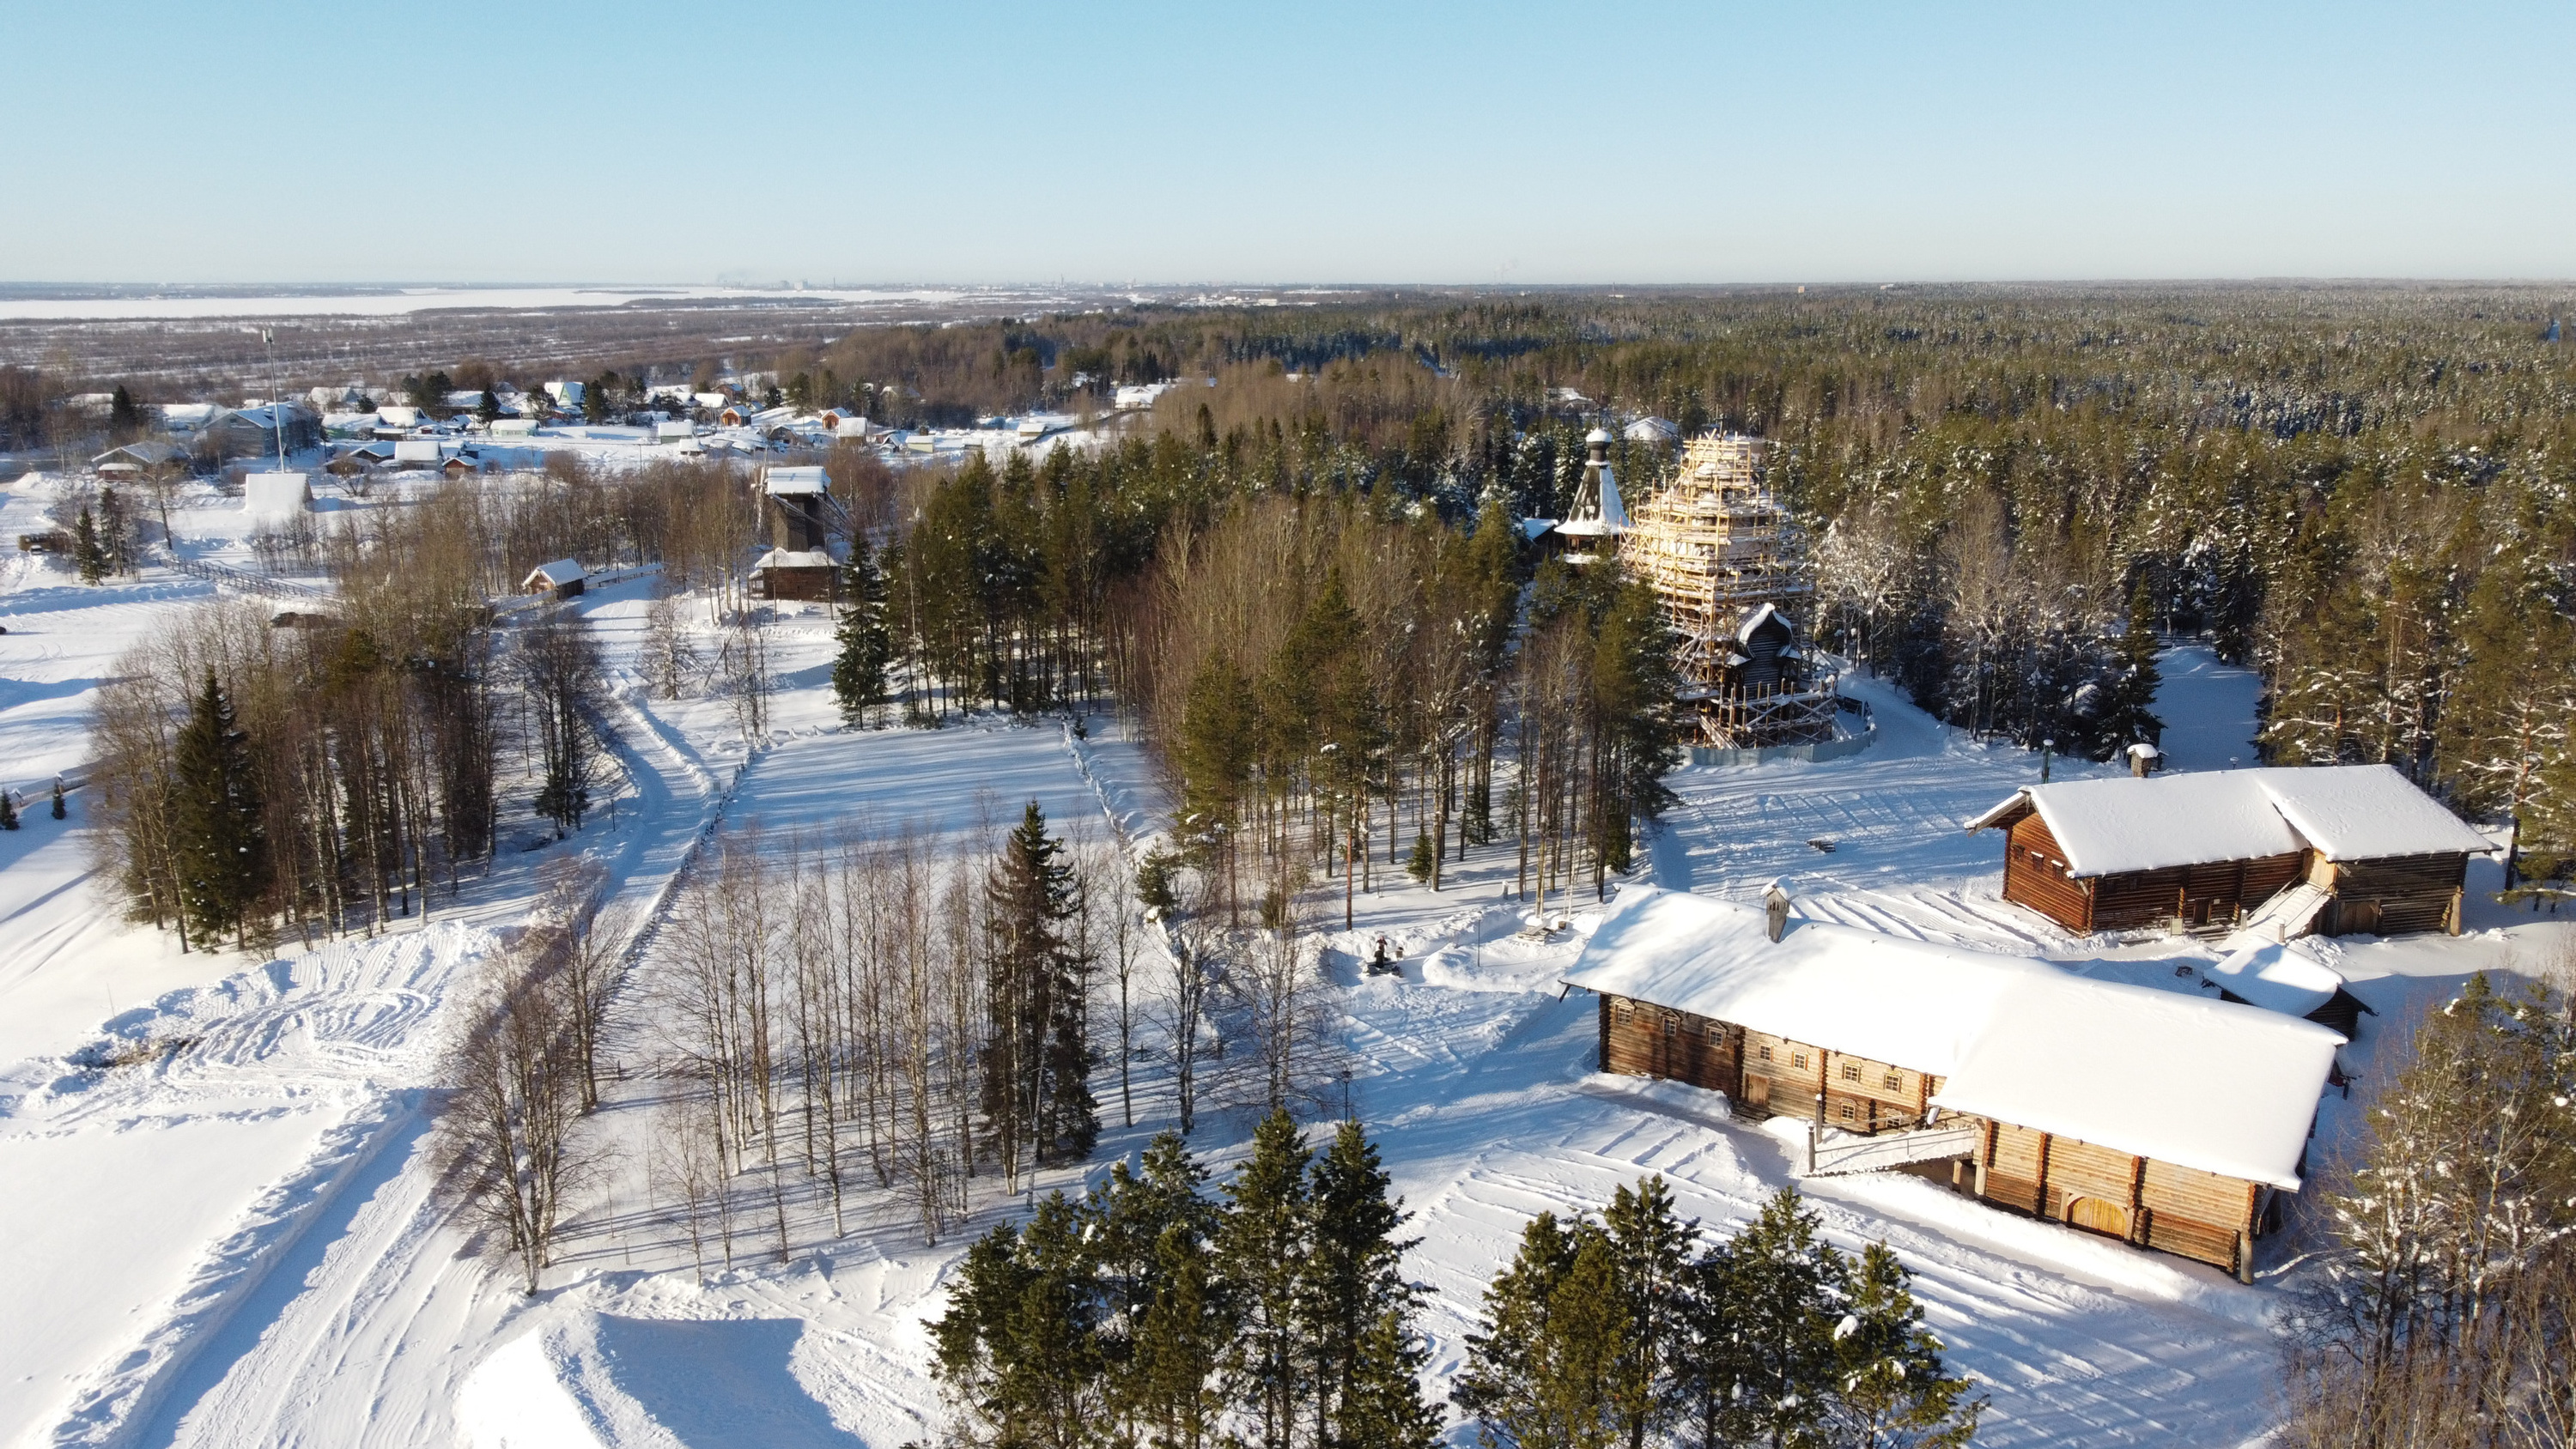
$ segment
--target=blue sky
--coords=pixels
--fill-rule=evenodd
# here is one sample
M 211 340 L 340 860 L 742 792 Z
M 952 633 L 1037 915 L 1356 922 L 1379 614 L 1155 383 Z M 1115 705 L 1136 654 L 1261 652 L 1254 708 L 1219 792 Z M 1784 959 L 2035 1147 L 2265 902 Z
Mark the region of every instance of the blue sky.
M 2576 5 L 2312 5 L 1249 5 L 120 5 L 0 0 L 7 101 L 21 138 L 0 160 L 0 281 L 495 280 L 1724 282 L 2296 276 L 2576 276 Z

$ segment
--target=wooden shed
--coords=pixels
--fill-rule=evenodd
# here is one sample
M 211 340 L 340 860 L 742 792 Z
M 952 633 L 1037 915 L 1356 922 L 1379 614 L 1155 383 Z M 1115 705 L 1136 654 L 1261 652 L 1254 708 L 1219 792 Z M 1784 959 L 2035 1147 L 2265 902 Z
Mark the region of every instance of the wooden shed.
M 829 601 L 837 596 L 838 567 L 831 555 L 824 550 L 795 551 L 773 548 L 753 564 L 750 575 L 755 594 L 771 600 Z
M 2306 934 L 2457 932 L 2467 858 L 2496 848 L 2388 765 L 2250 769 L 2071 781 L 2027 787 L 1969 823 L 1969 830 L 2001 829 L 2006 835 L 2004 896 L 2078 932 L 2130 929 L 2178 923 L 2187 928 L 2255 926 L 2274 941 Z
M 546 595 L 551 600 L 559 602 L 580 596 L 586 588 L 586 572 L 576 560 L 565 559 L 544 564 L 533 570 L 522 585 L 523 592 Z
M 1620 894 L 1565 981 L 1599 994 L 1600 1064 L 1609 1072 L 1677 1080 L 1726 1093 L 1741 1116 L 1807 1118 L 1818 1141 L 1865 1144 L 1876 1166 L 1947 1167 L 1955 1189 L 1994 1204 L 2251 1275 L 2254 1239 L 2266 1231 L 2275 1195 L 2299 1189 L 2309 1130 L 2343 1036 L 2310 1022 L 2249 1005 L 2075 976 L 2050 964 L 1794 919 L 1773 942 L 1761 911 L 1687 894 L 1632 887 Z

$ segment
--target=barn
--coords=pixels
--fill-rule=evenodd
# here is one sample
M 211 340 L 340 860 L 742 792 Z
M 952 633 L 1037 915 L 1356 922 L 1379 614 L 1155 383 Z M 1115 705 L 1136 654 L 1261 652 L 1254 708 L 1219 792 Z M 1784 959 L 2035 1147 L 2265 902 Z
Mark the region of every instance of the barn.
M 2388 765 L 2250 769 L 2061 782 L 2024 788 L 1968 824 L 1968 830 L 1999 829 L 2006 836 L 2004 896 L 2080 933 L 2180 924 L 2186 929 L 2248 927 L 2275 941 L 2306 934 L 2457 932 L 2468 857 L 2496 848 Z
M 523 592 L 543 595 L 555 603 L 581 596 L 586 589 L 586 572 L 576 560 L 564 559 L 541 565 L 532 571 L 522 585 Z
M 1741 1116 L 1796 1116 L 1816 1123 L 1813 1139 L 1869 1152 L 1866 1165 L 1945 1174 L 1955 1190 L 1996 1205 L 2196 1260 L 2251 1278 L 2254 1240 L 2276 1222 L 2275 1199 L 2300 1188 L 2309 1131 L 2343 1036 L 2315 1023 L 2248 1005 L 2071 975 L 2049 963 L 1901 939 L 1828 923 L 1789 920 L 1774 941 L 1761 911 L 1687 894 L 1634 887 L 1622 890 L 1564 982 L 1599 996 L 1599 1062 L 1606 1072 L 1682 1081 L 1726 1094 Z
M 829 601 L 836 597 L 838 569 L 830 553 L 822 550 L 793 551 L 773 548 L 753 564 L 751 571 L 752 588 L 758 596 L 772 600 Z

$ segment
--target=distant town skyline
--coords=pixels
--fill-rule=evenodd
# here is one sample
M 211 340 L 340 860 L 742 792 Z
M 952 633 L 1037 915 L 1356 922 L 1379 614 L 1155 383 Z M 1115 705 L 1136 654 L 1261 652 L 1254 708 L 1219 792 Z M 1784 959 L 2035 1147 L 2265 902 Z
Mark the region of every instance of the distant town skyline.
M 2564 278 L 2576 274 L 2576 195 L 2565 162 L 2576 127 L 2559 67 L 2576 39 L 2576 9 L 2519 3 L 2453 11 L 2391 5 L 2076 7 L 1411 6 L 774 8 L 738 13 L 648 3 L 564 14 L 467 2 L 428 21 L 314 5 L 84 7 L 0 1 L 13 55 L 12 106 L 31 136 L 1 168 L 0 282 L 388 282 L 1438 282 L 1495 285 L 2325 277 Z

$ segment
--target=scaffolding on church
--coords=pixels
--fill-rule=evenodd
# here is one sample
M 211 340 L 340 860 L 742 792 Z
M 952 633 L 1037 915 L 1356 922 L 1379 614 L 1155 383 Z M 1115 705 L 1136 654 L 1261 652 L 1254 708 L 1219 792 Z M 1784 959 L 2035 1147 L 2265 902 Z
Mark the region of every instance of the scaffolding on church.
M 1789 512 L 1763 484 L 1760 439 L 1712 432 L 1687 442 L 1670 481 L 1636 500 L 1616 541 L 1622 564 L 1654 588 L 1664 621 L 1673 632 L 1681 699 L 1690 712 L 1691 744 L 1730 749 L 1830 741 L 1835 736 L 1835 675 L 1815 667 L 1802 643 L 1791 610 L 1803 610 L 1814 595 L 1802 536 Z

